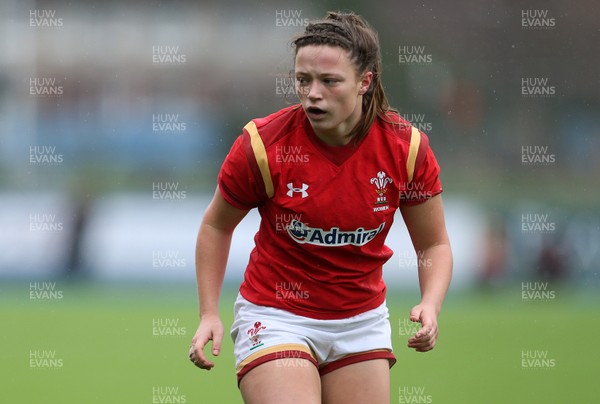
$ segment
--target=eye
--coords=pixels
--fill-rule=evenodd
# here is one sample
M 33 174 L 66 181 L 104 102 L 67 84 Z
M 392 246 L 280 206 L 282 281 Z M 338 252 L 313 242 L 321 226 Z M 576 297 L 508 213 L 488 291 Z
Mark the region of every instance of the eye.
M 296 77 L 296 83 L 299 85 L 305 85 L 309 82 L 308 81 L 306 78 L 302 77 Z
M 330 78 L 326 78 L 322 81 L 327 85 L 334 85 L 338 83 L 339 81 L 338 79 Z

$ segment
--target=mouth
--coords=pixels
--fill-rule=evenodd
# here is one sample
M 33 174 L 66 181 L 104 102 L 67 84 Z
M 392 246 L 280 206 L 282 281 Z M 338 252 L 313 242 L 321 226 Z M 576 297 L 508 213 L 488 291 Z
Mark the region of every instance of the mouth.
M 317 107 L 311 106 L 306 108 L 306 113 L 312 118 L 319 118 L 325 115 L 326 113 L 326 111 L 319 108 Z

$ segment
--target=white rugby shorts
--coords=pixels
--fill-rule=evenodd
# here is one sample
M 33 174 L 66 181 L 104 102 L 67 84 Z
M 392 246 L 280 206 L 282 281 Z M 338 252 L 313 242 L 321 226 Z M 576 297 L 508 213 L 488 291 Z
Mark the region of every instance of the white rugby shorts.
M 391 335 L 388 310 L 385 303 L 376 308 L 352 317 L 338 320 L 320 320 L 297 315 L 285 310 L 253 304 L 238 293 L 234 308 L 234 322 L 231 328 L 231 334 L 234 344 L 234 352 L 236 359 L 236 371 L 239 383 L 242 377 L 255 367 L 263 363 L 278 359 L 305 359 L 314 364 L 322 375 L 347 365 L 374 359 L 388 359 L 391 368 L 397 360 L 392 352 Z

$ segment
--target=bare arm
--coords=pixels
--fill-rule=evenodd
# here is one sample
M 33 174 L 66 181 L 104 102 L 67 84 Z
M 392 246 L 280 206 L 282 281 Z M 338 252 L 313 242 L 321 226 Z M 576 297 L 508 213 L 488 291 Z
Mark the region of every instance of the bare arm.
M 200 324 L 192 341 L 192 346 L 190 350 L 190 358 L 198 367 L 209 370 L 213 367 L 214 363 L 208 361 L 203 351 L 205 345 L 212 339 L 212 352 L 215 356 L 219 354 L 223 333 L 223 327 L 219 317 L 219 301 L 233 232 L 235 228 L 246 215 L 248 211 L 238 209 L 230 205 L 223 197 L 218 188 L 204 215 L 198 234 L 196 248 L 196 272 L 200 313 Z
M 426 202 L 413 206 L 405 206 L 400 209 L 405 222 L 418 258 L 419 281 L 421 293 L 421 302 L 411 310 L 410 320 L 421 322 L 422 328 L 416 335 L 409 339 L 408 346 L 422 352 L 430 350 L 435 346 L 438 334 L 437 318 L 441 309 L 452 276 L 452 253 L 445 225 L 442 200 L 441 196 L 437 195 Z

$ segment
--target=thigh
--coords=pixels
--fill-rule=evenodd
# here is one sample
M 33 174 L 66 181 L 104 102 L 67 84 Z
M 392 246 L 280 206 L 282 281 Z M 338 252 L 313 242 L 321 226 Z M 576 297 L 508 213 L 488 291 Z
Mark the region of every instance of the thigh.
M 386 359 L 376 359 L 346 365 L 331 372 L 321 376 L 322 404 L 348 404 L 357 403 L 388 404 L 390 401 L 390 362 Z
M 236 306 L 235 319 L 231 329 L 231 335 L 234 342 L 234 353 L 236 357 L 236 372 L 238 379 L 238 383 L 245 378 L 246 374 L 265 363 L 280 359 L 277 366 L 280 369 L 299 361 L 300 367 L 318 367 L 318 362 L 315 354 L 311 349 L 310 337 L 311 329 L 301 326 L 302 319 L 287 312 L 268 307 L 256 306 L 239 296 Z
M 284 358 L 263 363 L 249 371 L 241 380 L 239 385 L 245 404 L 289 404 L 296 403 L 317 404 L 321 402 L 321 391 L 319 374 L 315 365 L 308 360 L 299 358 Z

